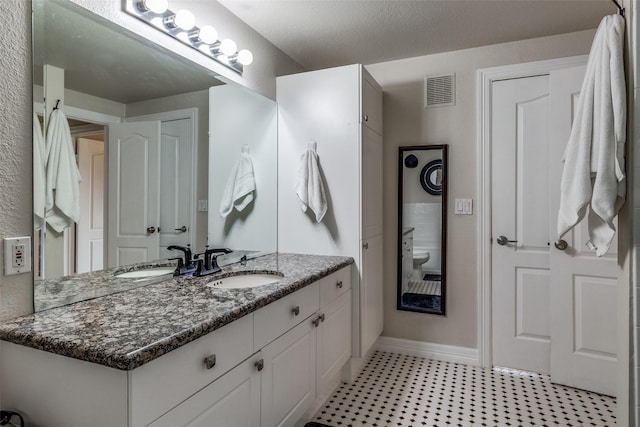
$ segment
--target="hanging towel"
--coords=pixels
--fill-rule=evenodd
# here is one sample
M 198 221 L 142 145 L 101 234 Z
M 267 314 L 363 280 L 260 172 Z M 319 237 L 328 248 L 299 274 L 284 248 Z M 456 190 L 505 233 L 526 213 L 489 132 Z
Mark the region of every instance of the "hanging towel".
M 34 196 L 33 200 L 34 210 L 34 229 L 38 229 L 42 228 L 45 217 L 46 178 L 45 175 L 45 144 L 40 122 L 35 112 L 33 118 L 33 186 Z
M 327 210 L 327 202 L 323 182 L 319 165 L 319 158 L 316 151 L 317 144 L 314 140 L 308 143 L 307 149 L 301 156 L 295 183 L 295 189 L 300 202 L 301 211 L 306 212 L 308 206 L 315 213 L 316 221 L 320 223 Z
M 253 201 L 256 188 L 253 166 L 248 145 L 244 145 L 241 149 L 240 159 L 235 164 L 227 181 L 221 201 L 219 211 L 221 217 L 224 218 L 229 215 L 234 207 L 237 211 L 241 211 Z
M 45 162 L 46 176 L 45 213 L 47 222 L 56 232 L 61 232 L 80 220 L 79 187 L 81 180 L 72 143 L 70 130 L 66 117 L 61 109 L 55 109 L 51 113 L 47 127 L 46 142 L 46 158 Z
M 558 236 L 561 237 L 583 219 L 589 206 L 591 212 L 587 219 L 590 241 L 586 244 L 600 257 L 608 251 L 616 230 L 612 222 L 625 200 L 624 147 L 626 136 L 626 94 L 623 57 L 624 31 L 624 18 L 618 15 L 604 17 L 598 28 L 590 53 L 586 71 L 570 136 L 564 156 L 565 163 L 561 183 L 561 197 L 558 218 Z

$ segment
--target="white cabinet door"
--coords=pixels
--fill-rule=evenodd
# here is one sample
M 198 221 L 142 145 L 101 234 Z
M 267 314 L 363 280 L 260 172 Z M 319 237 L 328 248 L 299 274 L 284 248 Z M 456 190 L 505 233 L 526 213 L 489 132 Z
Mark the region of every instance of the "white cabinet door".
M 361 355 L 365 355 L 377 339 L 381 333 L 383 328 L 383 293 L 382 270 L 382 235 L 378 235 L 362 241 L 362 264 L 361 273 L 360 296 L 361 324 L 360 322 L 361 340 Z
M 109 139 L 108 156 L 108 266 L 112 267 L 142 262 L 157 259 L 159 252 L 159 240 L 157 230 L 159 226 L 159 162 L 160 122 L 138 122 L 132 123 L 110 124 L 108 130 Z
M 341 369 L 351 356 L 351 315 L 352 309 L 351 290 L 349 290 L 320 311 L 324 318 L 317 330 L 317 358 L 316 362 L 317 380 L 317 396 L 322 397 L 332 392 L 336 384 L 335 378 L 337 377 L 339 383 Z
M 165 426 L 170 427 L 184 426 L 195 427 L 225 426 L 234 427 L 260 427 L 260 373 L 256 367 L 256 362 L 259 358 L 259 354 L 250 358 L 217 380 L 207 386 L 149 425 L 155 427 Z
M 362 214 L 362 240 L 377 235 L 382 234 L 383 221 L 382 176 L 382 137 L 363 125 L 362 130 L 362 152 L 361 161 L 362 179 L 361 183 L 362 193 L 361 216 Z
M 383 95 L 382 90 L 380 87 L 370 74 L 363 68 L 362 71 L 362 124 L 366 126 L 381 136 L 383 132 Z
M 293 426 L 304 414 L 315 398 L 316 329 L 311 322 L 312 319 L 308 319 L 263 349 L 264 368 L 262 372 L 261 419 L 261 427 Z

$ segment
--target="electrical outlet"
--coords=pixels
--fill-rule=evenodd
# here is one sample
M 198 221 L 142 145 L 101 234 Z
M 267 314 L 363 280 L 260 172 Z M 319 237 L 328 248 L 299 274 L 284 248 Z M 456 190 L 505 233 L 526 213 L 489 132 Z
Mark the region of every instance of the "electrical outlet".
M 5 262 L 4 275 L 11 275 L 23 273 L 31 271 L 31 237 L 8 238 L 4 238 L 4 258 Z

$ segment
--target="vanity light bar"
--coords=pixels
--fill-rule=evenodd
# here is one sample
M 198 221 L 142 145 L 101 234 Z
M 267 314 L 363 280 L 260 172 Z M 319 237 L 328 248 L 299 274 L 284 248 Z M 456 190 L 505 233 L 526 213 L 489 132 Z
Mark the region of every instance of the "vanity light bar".
M 214 27 L 207 25 L 200 27 L 195 26 L 195 17 L 190 11 L 182 9 L 176 12 L 169 10 L 168 0 L 126 0 L 124 7 L 125 12 L 143 21 L 179 41 L 197 50 L 221 64 L 241 74 L 243 73 L 243 67 L 252 63 L 253 55 L 248 49 L 242 49 L 238 51 L 236 43 L 230 39 L 219 40 L 218 34 Z

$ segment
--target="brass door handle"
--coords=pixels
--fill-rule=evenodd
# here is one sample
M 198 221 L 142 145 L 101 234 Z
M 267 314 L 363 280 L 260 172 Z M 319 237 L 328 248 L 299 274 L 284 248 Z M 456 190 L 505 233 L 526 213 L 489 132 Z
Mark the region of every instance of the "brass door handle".
M 564 240 L 563 239 L 559 239 L 554 242 L 554 246 L 559 250 L 565 251 L 564 250 L 568 248 L 568 243 Z

